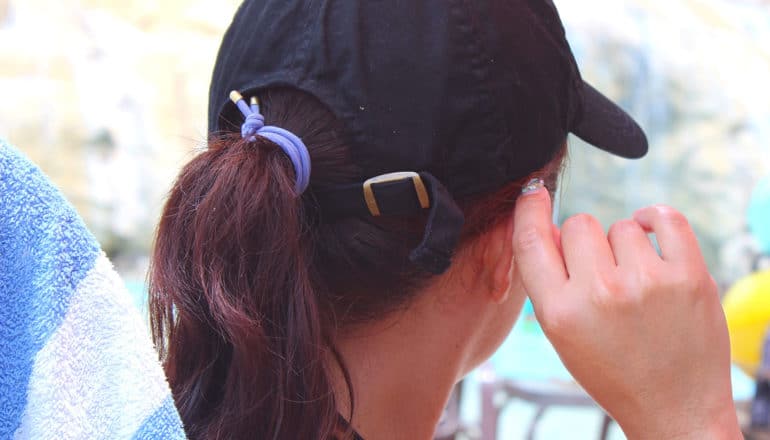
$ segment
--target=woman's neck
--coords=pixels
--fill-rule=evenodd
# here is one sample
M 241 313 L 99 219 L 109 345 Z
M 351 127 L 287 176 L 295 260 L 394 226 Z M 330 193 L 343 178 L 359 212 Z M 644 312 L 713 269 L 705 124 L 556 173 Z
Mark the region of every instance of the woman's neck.
M 351 425 L 366 440 L 402 438 L 417 439 L 431 439 L 453 387 L 462 375 L 465 358 L 462 341 L 451 338 L 462 338 L 462 332 L 447 329 L 447 319 L 432 319 L 418 312 L 419 308 L 411 307 L 409 311 L 404 312 L 387 323 L 378 323 L 375 328 L 359 329 L 343 336 L 338 336 L 337 347 L 348 369 L 354 392 L 354 412 Z M 340 413 L 346 418 L 350 417 L 350 405 L 348 393 L 341 371 L 337 370 L 334 382 Z

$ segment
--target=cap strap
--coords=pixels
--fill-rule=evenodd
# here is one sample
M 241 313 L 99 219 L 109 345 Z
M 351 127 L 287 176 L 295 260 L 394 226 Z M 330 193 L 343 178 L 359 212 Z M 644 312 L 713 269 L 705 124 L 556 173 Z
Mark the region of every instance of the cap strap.
M 295 170 L 296 179 L 295 188 L 298 194 L 302 194 L 308 187 L 311 169 L 309 153 L 305 144 L 300 138 L 291 132 L 280 127 L 264 125 L 264 117 L 260 112 L 258 98 L 251 97 L 251 106 L 247 105 L 239 92 L 233 91 L 229 96 L 244 116 L 245 120 L 241 128 L 242 137 L 249 142 L 255 142 L 257 136 L 265 138 L 278 145 L 291 160 Z
M 411 261 L 426 270 L 435 274 L 440 274 L 446 271 L 451 263 L 451 258 L 458 242 L 464 221 L 464 215 L 444 185 L 430 173 L 422 172 L 420 174 L 429 190 L 431 200 L 431 204 L 423 238 L 420 244 L 412 250 L 409 257 Z
M 438 179 L 428 172 L 413 173 L 409 172 L 385 174 L 371 179 L 364 184 L 342 185 L 326 191 L 321 191 L 316 195 L 324 221 L 332 221 L 340 218 L 357 216 L 362 217 L 381 215 L 386 216 L 416 214 L 428 209 L 428 216 L 423 237 L 419 245 L 410 252 L 409 259 L 424 270 L 436 274 L 442 274 L 449 266 L 464 223 L 464 215 L 448 191 Z M 426 191 L 429 198 L 427 207 L 422 192 Z M 377 213 L 372 211 L 372 200 L 376 209 Z

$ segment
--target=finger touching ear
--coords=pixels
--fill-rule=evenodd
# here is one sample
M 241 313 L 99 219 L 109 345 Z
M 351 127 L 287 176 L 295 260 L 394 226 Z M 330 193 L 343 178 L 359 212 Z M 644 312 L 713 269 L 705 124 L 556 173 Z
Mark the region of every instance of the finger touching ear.
M 560 248 L 556 243 L 552 222 L 551 201 L 548 193 L 540 180 L 538 185 L 527 185 L 528 190 L 518 198 L 514 213 L 515 228 L 513 234 L 513 252 L 517 267 L 522 279 L 524 286 L 533 302 L 544 301 L 549 294 L 558 290 L 568 279 Z

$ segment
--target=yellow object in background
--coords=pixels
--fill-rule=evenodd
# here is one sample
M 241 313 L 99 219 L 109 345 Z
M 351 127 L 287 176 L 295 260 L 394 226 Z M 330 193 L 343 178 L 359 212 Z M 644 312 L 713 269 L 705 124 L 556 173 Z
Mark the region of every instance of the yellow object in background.
M 753 378 L 760 363 L 763 340 L 770 324 L 770 271 L 763 271 L 748 276 L 735 283 L 728 291 L 723 299 L 723 305 L 727 321 L 731 345 L 731 355 L 733 362 Z

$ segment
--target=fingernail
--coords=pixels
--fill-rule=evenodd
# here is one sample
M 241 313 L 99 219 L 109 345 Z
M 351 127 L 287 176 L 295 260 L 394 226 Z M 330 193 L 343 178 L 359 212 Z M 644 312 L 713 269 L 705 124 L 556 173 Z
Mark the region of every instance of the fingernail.
M 534 178 L 529 181 L 522 189 L 522 195 L 525 195 L 533 193 L 544 187 L 544 181 L 539 178 Z

